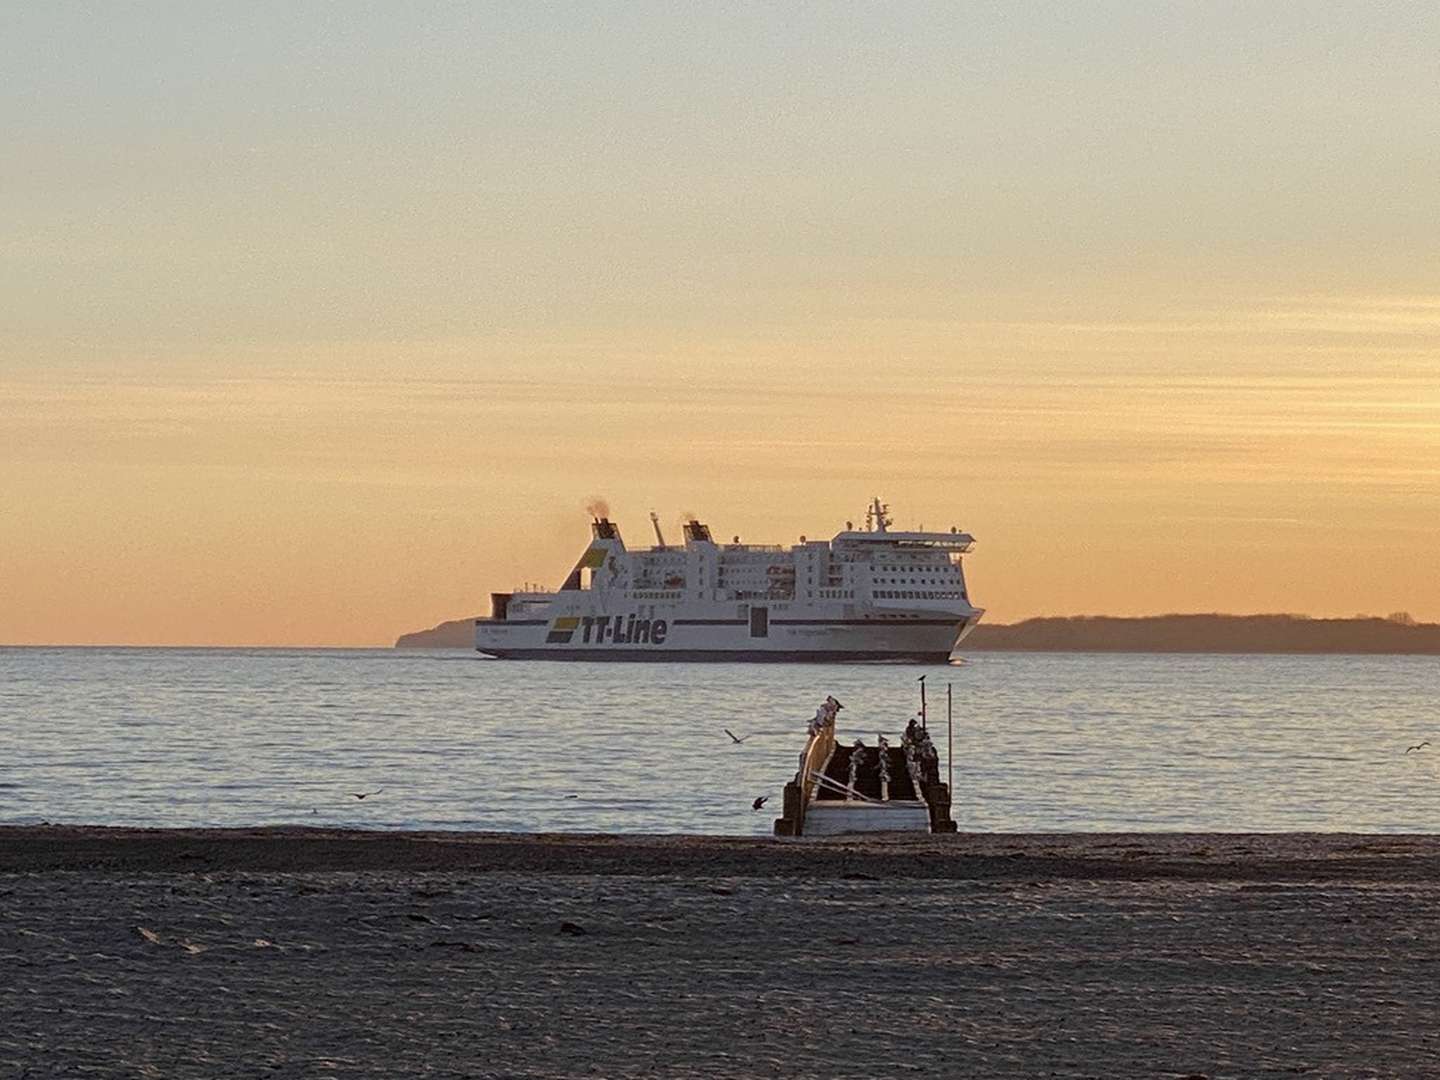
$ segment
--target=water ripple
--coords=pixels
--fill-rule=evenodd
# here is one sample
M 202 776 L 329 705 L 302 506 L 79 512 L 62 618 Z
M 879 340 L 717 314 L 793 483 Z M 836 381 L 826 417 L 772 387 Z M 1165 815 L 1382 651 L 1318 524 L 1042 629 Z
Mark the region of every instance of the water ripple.
M 963 830 L 1292 830 L 1431 831 L 1440 823 L 1440 757 L 1434 749 L 1406 756 L 1404 746 L 1435 735 L 1433 659 L 1398 657 L 1287 657 L 980 654 L 959 667 L 537 664 L 490 662 L 466 653 L 317 650 L 0 649 L 0 822 L 62 821 L 138 825 L 332 824 L 370 827 L 642 832 L 765 833 L 773 815 L 748 809 L 756 794 L 777 795 L 793 771 L 808 716 L 827 692 L 844 701 L 843 737 L 898 731 L 914 711 L 917 676 L 928 674 L 933 722 L 943 728 L 944 686 L 952 683 L 956 705 L 955 814 Z M 743 746 L 731 746 L 725 727 L 750 736 Z M 383 789 L 361 802 L 348 793 Z

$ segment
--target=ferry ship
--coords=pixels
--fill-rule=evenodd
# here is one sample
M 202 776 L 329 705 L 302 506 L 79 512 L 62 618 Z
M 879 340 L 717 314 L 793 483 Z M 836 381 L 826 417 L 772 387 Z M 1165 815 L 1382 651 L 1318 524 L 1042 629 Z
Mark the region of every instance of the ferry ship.
M 491 616 L 476 620 L 476 650 L 495 658 L 654 661 L 900 661 L 944 663 L 984 612 L 970 604 L 961 561 L 975 541 L 967 532 L 894 531 L 888 507 L 876 498 L 867 510 L 864 530 L 847 526 L 828 540 L 806 540 L 790 547 L 715 542 L 707 525 L 692 518 L 683 525 L 683 545 L 666 544 L 656 514 L 651 514 L 656 546 L 629 551 L 616 524 L 601 513 L 593 516 L 591 542 L 558 591 L 533 589 L 493 594 Z

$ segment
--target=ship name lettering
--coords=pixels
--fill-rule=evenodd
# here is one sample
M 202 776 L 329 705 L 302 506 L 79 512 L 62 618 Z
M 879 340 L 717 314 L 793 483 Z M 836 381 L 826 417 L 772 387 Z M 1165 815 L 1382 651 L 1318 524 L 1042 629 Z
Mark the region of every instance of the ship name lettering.
M 663 644 L 668 634 L 668 624 L 666 619 L 650 619 L 631 614 L 627 616 L 582 616 L 579 623 L 584 644 Z

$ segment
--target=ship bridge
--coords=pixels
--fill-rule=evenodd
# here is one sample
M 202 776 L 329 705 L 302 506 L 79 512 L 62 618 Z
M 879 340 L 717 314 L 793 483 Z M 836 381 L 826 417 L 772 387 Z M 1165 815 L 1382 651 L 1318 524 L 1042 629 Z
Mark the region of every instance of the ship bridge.
M 948 551 L 964 554 L 970 551 L 975 541 L 971 534 L 954 530 L 947 532 L 938 532 L 874 530 L 867 531 L 847 530 L 836 534 L 832 540 L 832 546 L 839 548 L 847 547 L 868 548 L 880 547 L 923 548 Z

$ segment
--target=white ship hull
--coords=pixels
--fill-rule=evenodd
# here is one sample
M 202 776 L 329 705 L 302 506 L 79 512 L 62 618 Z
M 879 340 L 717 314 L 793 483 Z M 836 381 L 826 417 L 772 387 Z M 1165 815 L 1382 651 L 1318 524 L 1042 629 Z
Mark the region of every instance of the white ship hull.
M 761 662 L 905 661 L 931 663 L 947 663 L 955 647 L 980 618 L 979 610 L 938 619 L 933 612 L 907 620 L 784 618 L 770 618 L 766 638 L 753 637 L 749 620 L 667 619 L 662 642 L 625 640 L 624 622 L 618 642 L 611 631 L 602 642 L 595 640 L 593 621 L 590 642 L 585 642 L 578 626 L 570 641 L 554 641 L 553 619 L 522 623 L 477 619 L 477 649 L 484 654 L 505 659 Z
M 492 595 L 493 617 L 476 621 L 476 649 L 484 654 L 507 659 L 670 661 L 889 661 L 945 662 L 983 612 L 970 604 L 960 560 L 974 540 L 966 533 L 890 532 L 887 509 L 876 500 L 870 513 L 871 528 L 858 532 L 849 526 L 830 540 L 806 541 L 791 547 L 714 542 L 707 527 L 693 519 L 686 524 L 684 545 L 666 545 L 656 523 L 656 547 L 628 550 L 616 525 L 601 515 L 592 523 L 593 539 L 558 591 L 535 589 Z

